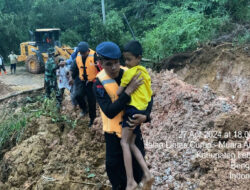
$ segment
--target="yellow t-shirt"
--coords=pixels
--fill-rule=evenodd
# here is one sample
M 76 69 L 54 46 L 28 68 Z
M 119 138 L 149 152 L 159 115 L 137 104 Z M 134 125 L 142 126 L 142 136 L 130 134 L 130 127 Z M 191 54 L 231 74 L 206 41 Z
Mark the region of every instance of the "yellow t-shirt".
M 127 86 L 133 77 L 134 76 L 140 72 L 141 72 L 140 79 L 142 76 L 143 80 L 143 84 L 139 86 L 137 90 L 131 94 L 131 100 L 129 104 L 130 105 L 135 107 L 139 110 L 146 110 L 147 107 L 149 102 L 151 101 L 152 92 L 151 85 L 151 79 L 148 72 L 147 72 L 146 68 L 140 65 L 138 65 L 136 66 L 131 68 L 125 71 L 121 80 L 121 82 L 120 86 L 125 87 Z

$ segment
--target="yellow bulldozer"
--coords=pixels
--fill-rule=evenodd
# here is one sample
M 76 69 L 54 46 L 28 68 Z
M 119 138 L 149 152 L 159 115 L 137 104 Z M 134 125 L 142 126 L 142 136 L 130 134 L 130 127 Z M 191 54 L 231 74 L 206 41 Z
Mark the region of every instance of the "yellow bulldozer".
M 59 39 L 60 33 L 60 29 L 58 28 L 48 28 L 46 29 L 36 29 L 34 33 L 32 31 L 32 39 L 35 39 L 33 40 L 28 42 L 24 42 L 20 44 L 20 51 L 21 55 L 18 56 L 18 62 L 25 62 L 26 68 L 28 72 L 36 74 L 44 72 L 45 64 L 48 58 L 48 54 L 47 52 L 49 48 L 55 48 L 55 59 L 57 62 L 60 58 L 64 59 L 68 59 L 73 52 L 74 51 L 71 47 L 67 46 L 61 46 L 60 40 Z

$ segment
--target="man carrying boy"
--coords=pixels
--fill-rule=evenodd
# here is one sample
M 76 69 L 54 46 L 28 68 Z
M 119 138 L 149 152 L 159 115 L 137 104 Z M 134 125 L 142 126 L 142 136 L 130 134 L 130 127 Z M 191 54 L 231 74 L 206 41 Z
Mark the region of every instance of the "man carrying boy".
M 103 69 L 103 70 L 98 73 L 96 81 L 94 84 L 94 91 L 96 95 L 96 99 L 100 106 L 101 113 L 103 124 L 103 129 L 105 137 L 106 149 L 106 168 L 107 174 L 112 185 L 112 190 L 125 190 L 127 185 L 125 168 L 123 158 L 123 153 L 120 142 L 122 131 L 121 123 L 123 118 L 123 111 L 130 100 L 130 95 L 142 84 L 142 80 L 138 79 L 139 75 L 136 75 L 118 98 L 117 91 L 124 73 L 124 69 L 120 65 L 119 59 L 121 56 L 120 48 L 113 42 L 103 42 L 96 47 L 97 54 L 100 56 L 100 63 Z M 129 118 L 129 124 L 132 131 L 135 127 L 148 120 L 152 107 L 152 101 L 151 99 L 144 114 L 135 114 L 133 118 Z M 132 161 L 134 178 L 137 183 L 141 181 L 143 173 L 137 161 L 133 156 Z M 135 144 L 143 155 L 145 155 L 143 140 L 139 129 L 135 140 Z

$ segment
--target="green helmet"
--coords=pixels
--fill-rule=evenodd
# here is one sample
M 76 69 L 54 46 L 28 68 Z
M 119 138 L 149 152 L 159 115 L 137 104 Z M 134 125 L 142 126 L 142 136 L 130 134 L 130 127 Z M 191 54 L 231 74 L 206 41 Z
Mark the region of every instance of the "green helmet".
M 50 55 L 55 53 L 55 52 L 54 48 L 49 48 L 48 50 L 48 54 L 50 54 Z

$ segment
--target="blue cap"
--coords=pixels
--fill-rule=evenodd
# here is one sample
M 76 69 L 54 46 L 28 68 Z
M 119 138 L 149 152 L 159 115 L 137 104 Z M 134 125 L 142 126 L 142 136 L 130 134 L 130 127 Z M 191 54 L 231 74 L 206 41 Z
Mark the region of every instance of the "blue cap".
M 77 50 L 78 48 L 79 52 L 84 53 L 88 51 L 89 50 L 89 46 L 87 42 L 80 42 L 78 45 Z
M 121 53 L 120 49 L 118 45 L 112 42 L 103 42 L 99 44 L 96 48 L 96 50 L 97 54 L 98 54 L 107 58 L 112 59 L 119 59 L 121 57 Z

